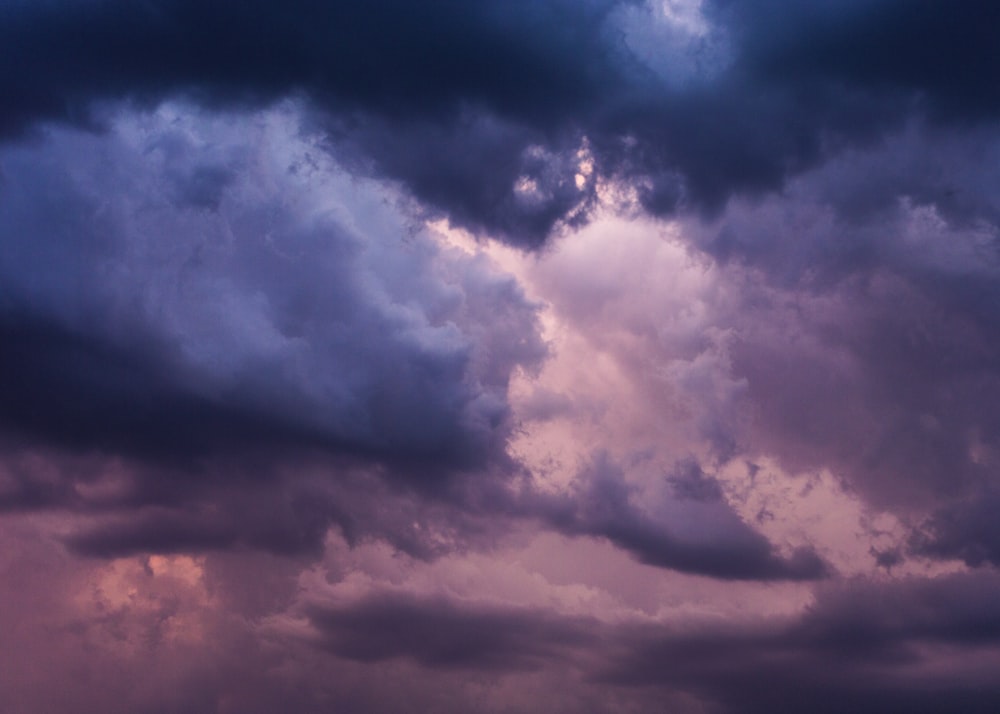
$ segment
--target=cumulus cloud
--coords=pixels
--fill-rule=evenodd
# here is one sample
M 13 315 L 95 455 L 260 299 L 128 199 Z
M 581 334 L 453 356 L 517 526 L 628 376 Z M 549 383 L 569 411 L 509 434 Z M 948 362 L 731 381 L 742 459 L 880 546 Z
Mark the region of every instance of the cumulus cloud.
M 446 491 L 459 473 L 510 471 L 505 445 L 512 431 L 506 388 L 514 370 L 532 371 L 545 356 L 534 309 L 515 282 L 484 259 L 446 248 L 410 218 L 405 201 L 389 189 L 353 179 L 335 166 L 288 107 L 246 118 L 230 114 L 212 117 L 167 105 L 154 113 L 119 118 L 105 136 L 55 129 L 42 144 L 4 147 L 0 161 L 17 180 L 0 194 L 2 300 L 3 384 L 4 465 L 0 501 L 5 510 L 66 508 L 98 519 L 69 539 L 75 551 L 95 555 L 253 547 L 293 553 L 318 548 L 331 522 L 356 535 L 394 531 L 396 541 L 411 551 L 423 547 L 376 502 L 384 476 L 417 492 Z
M 530 368 L 544 355 L 531 307 L 511 281 L 489 267 L 440 250 L 426 231 L 411 229 L 393 194 L 346 178 L 297 127 L 290 111 L 278 111 L 250 120 L 233 117 L 194 119 L 167 108 L 142 118 L 121 120 L 106 138 L 65 131 L 54 132 L 43 146 L 7 147 L 1 160 L 19 179 L 0 196 L 5 243 L 0 264 L 4 277 L 3 330 L 5 334 L 3 419 L 9 427 L 56 444 L 166 459 L 194 457 L 247 444 L 308 446 L 390 462 L 458 467 L 483 464 L 502 450 L 506 422 L 505 384 L 515 366 Z

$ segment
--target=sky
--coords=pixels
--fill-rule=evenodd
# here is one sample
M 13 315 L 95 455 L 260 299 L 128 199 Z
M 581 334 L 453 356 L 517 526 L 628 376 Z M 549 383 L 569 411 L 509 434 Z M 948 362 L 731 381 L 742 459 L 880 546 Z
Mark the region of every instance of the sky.
M 1000 254 L 1000 5 L 988 0 L 370 0 L 0 0 L 0 709 L 11 714 L 183 714 L 629 713 L 713 714 L 997 712 L 1000 702 Z

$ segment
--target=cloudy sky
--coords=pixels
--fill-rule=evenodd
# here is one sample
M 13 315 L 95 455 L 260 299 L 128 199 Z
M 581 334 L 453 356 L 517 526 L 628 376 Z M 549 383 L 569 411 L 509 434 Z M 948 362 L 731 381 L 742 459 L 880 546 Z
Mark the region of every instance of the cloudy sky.
M 1000 3 L 969 0 L 0 0 L 0 709 L 11 714 L 345 714 L 599 712 L 707 714 L 1000 711 L 1000 114 Z

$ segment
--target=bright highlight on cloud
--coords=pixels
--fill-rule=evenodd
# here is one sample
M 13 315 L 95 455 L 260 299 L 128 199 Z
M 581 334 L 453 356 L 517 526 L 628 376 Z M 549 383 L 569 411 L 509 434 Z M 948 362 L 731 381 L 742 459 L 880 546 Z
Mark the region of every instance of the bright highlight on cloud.
M 884 0 L 790 5 L 762 0 L 448 0 L 440 2 L 79 0 L 0 3 L 0 603 L 0 701 L 13 712 L 662 712 L 994 712 L 1000 706 L 996 503 L 1000 423 L 1000 203 L 997 198 L 1000 102 L 993 3 Z

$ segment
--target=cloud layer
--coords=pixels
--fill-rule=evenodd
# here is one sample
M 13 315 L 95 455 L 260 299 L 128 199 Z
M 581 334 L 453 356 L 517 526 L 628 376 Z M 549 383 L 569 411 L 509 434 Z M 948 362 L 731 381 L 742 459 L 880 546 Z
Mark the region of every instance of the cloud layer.
M 13 0 L 0 4 L 0 535 L 0 698 L 18 712 L 654 712 L 994 712 L 998 706 L 1000 530 L 994 524 L 1000 451 L 1000 253 L 997 8 L 984 0 L 779 3 L 768 0 L 445 0 L 438 2 Z
M 359 6 L 302 0 L 290 4 L 160 1 L 138 5 L 123 2 L 9 3 L 4 7 L 4 108 L 0 126 L 17 134 L 41 118 L 88 122 L 93 101 L 125 98 L 148 104 L 179 92 L 211 105 L 260 105 L 297 91 L 312 99 L 331 125 L 333 141 L 375 173 L 402 181 L 418 198 L 469 228 L 491 230 L 516 243 L 537 244 L 557 223 L 577 221 L 593 202 L 594 181 L 576 182 L 577 168 L 567 159 L 539 161 L 550 153 L 566 158 L 585 136 L 601 174 L 635 183 L 646 209 L 665 214 L 682 205 L 716 211 L 732 193 L 761 194 L 845 147 L 870 144 L 914 116 L 940 124 L 990 122 L 1000 106 L 991 74 L 996 64 L 987 28 L 996 13 L 989 2 L 928 2 L 915 10 L 901 0 L 777 11 L 767 2 L 646 3 L 608 0 L 525 2 L 442 2 L 427 6 L 389 0 Z

